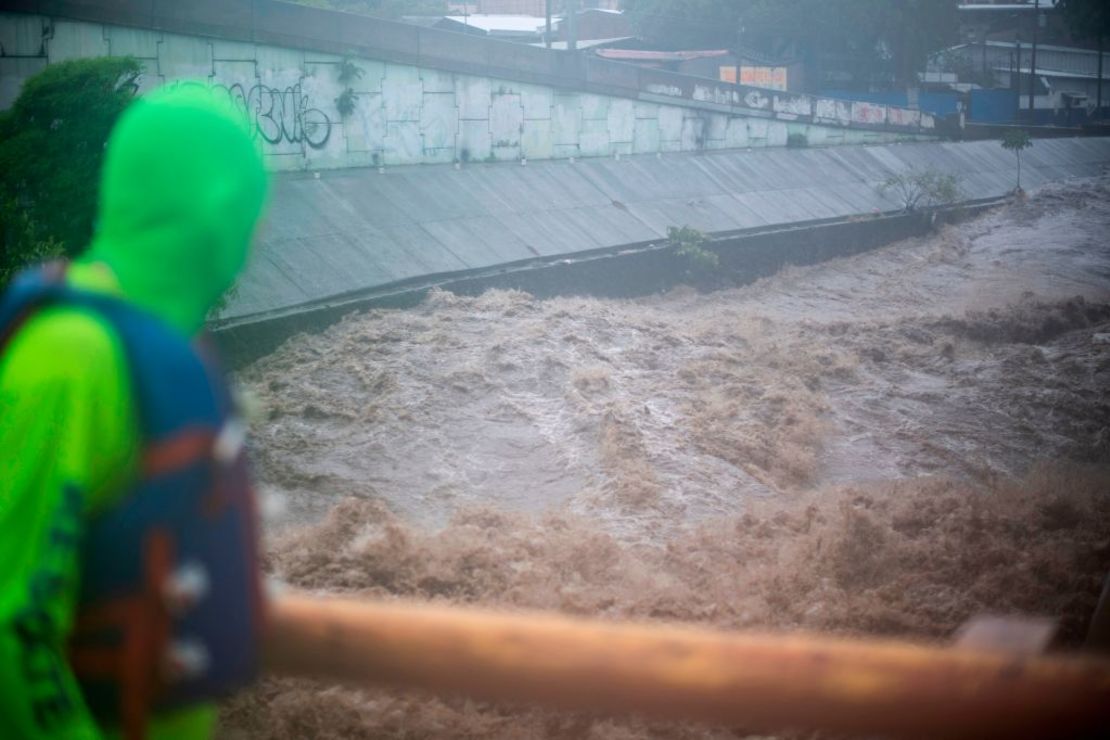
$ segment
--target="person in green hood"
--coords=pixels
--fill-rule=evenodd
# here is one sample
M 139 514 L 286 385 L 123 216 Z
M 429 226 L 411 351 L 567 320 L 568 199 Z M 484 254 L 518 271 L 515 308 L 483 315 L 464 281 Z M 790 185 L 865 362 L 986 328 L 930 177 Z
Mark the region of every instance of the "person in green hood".
M 65 304 L 41 308 L 20 324 L 0 355 L 0 599 L 0 738 L 98 738 L 119 733 L 95 724 L 67 661 L 66 642 L 72 629 L 82 567 L 78 549 L 50 536 L 55 531 L 80 531 L 81 523 L 117 504 L 136 476 L 142 441 L 137 421 L 136 398 L 125 352 L 111 325 L 94 311 Z M 97 229 L 89 249 L 69 266 L 64 280 L 81 291 L 116 297 L 160 319 L 171 331 L 192 337 L 243 267 L 266 198 L 267 180 L 260 154 L 240 114 L 201 83 L 180 83 L 137 100 L 121 117 L 108 142 L 102 176 Z M 213 706 L 202 705 L 151 718 L 147 737 L 209 737 L 216 719 Z M 33 605 L 40 617 L 35 623 L 36 654 L 27 655 L 27 627 L 19 618 Z

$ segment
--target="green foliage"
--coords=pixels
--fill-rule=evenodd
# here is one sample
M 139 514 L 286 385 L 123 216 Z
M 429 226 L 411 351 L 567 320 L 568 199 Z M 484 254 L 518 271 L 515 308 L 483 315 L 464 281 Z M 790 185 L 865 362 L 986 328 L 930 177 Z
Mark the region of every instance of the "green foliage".
M 744 23 L 754 44 L 761 37 L 779 37 L 795 42 L 802 49 L 828 58 L 812 65 L 817 73 L 824 64 L 841 64 L 851 71 L 858 81 L 885 78 L 898 84 L 916 83 L 916 73 L 923 68 L 929 53 L 949 46 L 958 39 L 957 0 L 843 0 L 834 3 L 823 0 L 748 0 L 747 4 L 751 9 Z
M 1057 9 L 1062 12 L 1073 34 L 1079 38 L 1089 39 L 1110 38 L 1110 4 L 1103 0 L 1058 0 Z
M 942 71 L 956 74 L 960 82 L 977 84 L 987 88 L 995 87 L 997 82 L 995 75 L 992 71 L 983 69 L 982 65 L 973 60 L 966 52 L 966 50 L 958 51 L 947 50 L 940 53 L 936 58 Z
M 667 231 L 667 243 L 682 265 L 687 276 L 696 280 L 703 280 L 711 276 L 719 265 L 719 256 L 705 246 L 708 241 L 707 236 L 701 231 L 685 226 L 680 228 L 671 226 Z
M 46 262 L 64 255 L 65 251 L 63 244 L 45 233 L 14 200 L 6 199 L 0 203 L 0 229 L 4 242 L 4 251 L 0 256 L 0 286 L 5 285 L 19 270 L 28 265 Z
M 804 148 L 808 146 L 808 139 L 805 133 L 795 132 L 793 133 L 789 133 L 787 139 L 787 147 L 794 148 Z
M 299 4 L 321 8 L 394 19 L 404 15 L 436 15 L 448 13 L 447 0 L 292 0 Z
M 22 266 L 41 258 L 62 254 L 72 256 L 86 246 L 92 234 L 104 146 L 115 121 L 135 95 L 141 64 L 130 56 L 74 60 L 51 65 L 25 82 L 22 92 L 9 111 L 0 115 L 0 280 Z
M 351 85 L 363 77 L 365 70 L 353 62 L 348 58 L 344 58 L 337 66 L 337 78 L 340 83 L 347 86 L 334 101 L 341 118 L 346 118 L 354 112 L 359 97 Z
M 336 107 L 342 117 L 349 117 L 354 111 L 358 100 L 358 96 L 351 87 L 346 87 L 335 100 Z
M 1019 152 L 1033 145 L 1028 131 L 1021 129 L 1012 129 L 1005 132 L 1001 141 L 1001 146 L 1005 149 Z
M 361 79 L 365 70 L 354 63 L 349 58 L 345 58 L 338 64 L 338 81 L 342 84 L 349 85 L 354 82 Z
M 622 6 L 631 19 L 638 34 L 657 43 L 678 48 L 729 48 L 735 45 L 740 12 L 745 3 L 731 0 L 625 0 Z
M 820 79 L 818 74 L 832 63 L 849 69 L 858 80 L 885 79 L 904 83 L 914 82 L 929 53 L 946 47 L 957 41 L 958 20 L 956 0 L 625 0 L 625 7 L 640 33 L 658 43 L 687 48 L 734 48 L 738 45 L 773 55 L 798 53 L 809 68 L 810 79 Z
M 902 172 L 889 176 L 878 188 L 880 194 L 891 197 L 901 204 L 905 212 L 912 212 L 922 208 L 929 208 L 951 203 L 962 197 L 963 193 L 956 175 L 944 173 L 932 168 L 919 169 L 911 167 Z
M 1017 177 L 1016 190 L 1021 191 L 1020 177 L 1021 173 L 1021 154 L 1024 149 L 1031 147 L 1033 143 L 1027 130 L 1021 129 L 1010 129 L 1005 132 L 1001 141 L 1001 145 L 1004 149 L 1009 150 L 1014 152 L 1017 160 Z

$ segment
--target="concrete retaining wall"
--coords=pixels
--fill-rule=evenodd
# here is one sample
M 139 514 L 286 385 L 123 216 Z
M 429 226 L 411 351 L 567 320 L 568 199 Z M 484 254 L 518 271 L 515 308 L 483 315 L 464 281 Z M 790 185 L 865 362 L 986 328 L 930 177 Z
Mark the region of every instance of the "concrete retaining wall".
M 683 153 L 589 160 L 465 165 L 457 170 L 450 165 L 334 171 L 319 176 L 291 173 L 277 176 L 270 209 L 251 263 L 221 318 L 226 325 L 266 321 L 338 304 L 398 285 L 461 274 L 562 259 L 666 239 L 668 227 L 689 226 L 710 234 L 725 235 L 794 224 L 894 212 L 905 205 L 879 186 L 894 173 L 931 168 L 957 178 L 965 198 L 973 200 L 1003 196 L 1015 187 L 1016 159 L 996 142 L 926 143 L 876 146 Z M 1040 139 L 1023 156 L 1022 184 L 1029 190 L 1066 177 L 1098 175 L 1110 164 L 1110 138 Z
M 409 308 L 423 300 L 432 286 L 463 295 L 478 295 L 489 289 L 518 289 L 542 298 L 566 295 L 625 298 L 656 294 L 687 280 L 684 263 L 662 244 L 631 245 L 621 250 L 603 250 L 553 262 L 542 262 L 510 269 L 490 269 L 408 282 L 295 314 L 220 328 L 213 333 L 219 347 L 235 368 L 274 351 L 286 339 L 298 333 L 321 331 L 352 311 L 376 308 Z M 786 265 L 805 265 L 869 250 L 903 239 L 927 233 L 937 223 L 931 213 L 889 214 L 865 219 L 837 219 L 781 228 L 761 229 L 713 240 L 707 247 L 719 255 L 720 264 L 708 286 L 745 284 L 773 274 Z M 940 221 L 951 222 L 977 214 L 997 201 L 964 204 L 938 213 Z
M 141 89 L 192 79 L 218 88 L 238 106 L 273 170 L 309 170 L 436 163 L 609 157 L 649 153 L 785 146 L 792 137 L 811 146 L 892 142 L 930 136 L 934 121 L 923 113 L 881 105 L 852 103 L 735 85 L 593 58 L 263 0 L 176 3 L 88 0 L 46 4 L 52 14 L 0 13 L 0 108 L 11 105 L 24 79 L 50 63 L 95 55 L 132 55 L 144 62 Z M 349 87 L 355 104 L 348 116 L 340 113 L 337 100 Z M 345 60 L 359 69 L 358 79 L 340 80 Z M 257 39 L 287 40 L 280 46 Z

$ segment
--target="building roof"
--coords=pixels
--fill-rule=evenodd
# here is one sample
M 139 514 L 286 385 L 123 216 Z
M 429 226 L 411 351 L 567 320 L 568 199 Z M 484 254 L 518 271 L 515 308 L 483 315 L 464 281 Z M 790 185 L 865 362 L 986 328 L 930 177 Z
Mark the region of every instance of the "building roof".
M 443 16 L 448 20 L 479 29 L 491 34 L 530 34 L 542 32 L 546 25 L 546 17 L 517 15 L 493 14 L 470 14 L 468 15 L 453 15 Z
M 1037 46 L 1038 50 L 1043 51 L 1067 53 L 1096 56 L 1098 55 L 1097 49 L 1091 49 L 1080 47 L 1070 47 L 1038 43 Z M 1017 42 L 1003 41 L 986 41 L 988 47 L 1005 48 L 1013 49 L 1018 45 Z M 981 42 L 976 42 L 969 44 L 963 44 L 952 48 L 957 48 L 969 46 L 980 46 Z M 1024 41 L 1021 45 L 1023 49 L 1029 49 L 1032 43 Z M 1110 52 L 1103 52 L 1104 55 Z
M 578 49 L 586 49 L 599 47 L 631 39 L 636 37 L 630 36 L 601 39 L 592 39 L 578 40 L 576 44 Z M 560 50 L 566 50 L 568 47 L 568 41 L 552 41 L 549 48 Z M 537 42 L 529 45 L 540 47 L 546 47 L 545 42 Z
M 1061 71 L 1043 68 L 1038 66 L 1035 73 L 1039 77 L 1062 79 L 1086 80 L 1093 82 L 1099 79 L 1097 74 L 1068 71 Z M 994 66 L 993 71 L 1001 73 L 1009 73 L 1016 71 L 1009 67 L 999 66 Z M 1028 75 L 1032 73 L 1030 67 L 1023 65 L 1020 69 L 1016 70 L 1017 74 Z
M 961 11 L 992 11 L 996 12 L 1011 11 L 1030 11 L 1038 8 L 1031 0 L 1029 2 L 1019 3 L 1001 3 L 997 4 L 987 3 L 968 3 L 962 4 L 957 8 Z M 1039 6 L 1039 10 L 1054 10 L 1058 0 L 1041 0 Z
M 697 50 L 675 51 L 634 50 L 620 49 L 600 49 L 595 53 L 604 58 L 625 61 L 674 62 L 680 62 L 703 58 L 727 56 L 732 53 L 728 50 Z

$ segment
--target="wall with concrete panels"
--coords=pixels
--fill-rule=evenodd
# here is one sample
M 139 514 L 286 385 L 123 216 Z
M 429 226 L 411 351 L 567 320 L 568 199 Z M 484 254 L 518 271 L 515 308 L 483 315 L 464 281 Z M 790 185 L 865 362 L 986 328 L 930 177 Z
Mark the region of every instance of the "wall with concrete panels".
M 722 101 L 720 90 L 709 85 L 686 91 L 655 84 L 641 100 L 484 76 L 462 74 L 386 61 L 239 41 L 26 14 L 0 13 L 0 108 L 11 104 L 22 80 L 47 64 L 75 58 L 109 55 L 132 55 L 144 63 L 141 92 L 162 85 L 195 81 L 213 86 L 232 99 L 274 170 L 305 170 L 478 161 L 502 161 L 604 157 L 650 153 L 786 146 L 791 134 L 801 134 L 811 146 L 886 142 L 916 138 L 917 134 L 849 127 L 844 121 L 869 121 L 887 110 L 869 111 L 819 100 L 816 110 L 808 97 L 769 94 L 766 100 Z M 775 118 L 741 115 L 704 107 L 737 103 L 769 109 Z M 355 96 L 352 112 L 341 115 L 336 101 L 349 86 Z M 344 60 L 356 65 L 361 74 L 355 80 L 340 81 Z M 702 107 L 668 104 L 667 97 L 693 97 Z M 819 125 L 822 115 L 837 125 Z

